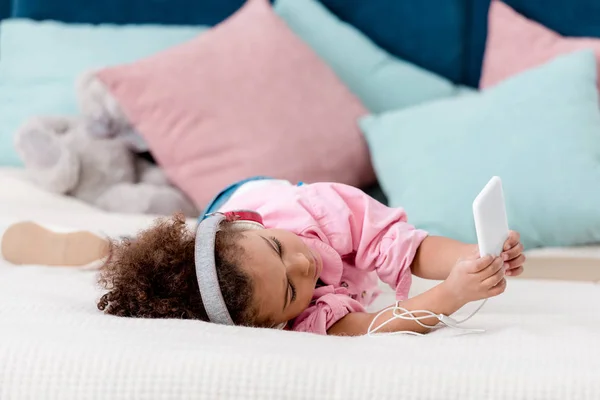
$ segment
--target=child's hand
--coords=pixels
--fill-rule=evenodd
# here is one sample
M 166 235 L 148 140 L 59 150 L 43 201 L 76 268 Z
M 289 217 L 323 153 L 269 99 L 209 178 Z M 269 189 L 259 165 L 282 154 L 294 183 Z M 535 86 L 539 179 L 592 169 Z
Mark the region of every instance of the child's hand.
M 487 256 L 480 258 L 477 249 L 472 255 L 459 259 L 442 285 L 444 285 L 450 293 L 465 304 L 469 302 L 496 296 L 504 292 L 506 285 L 506 281 L 504 278 L 504 263 L 502 257 L 497 257 Z
M 520 240 L 520 233 L 511 230 L 509 236 L 504 245 L 502 256 L 505 263 L 506 276 L 519 276 L 523 271 L 523 265 L 526 259 L 523 253 L 524 247 Z

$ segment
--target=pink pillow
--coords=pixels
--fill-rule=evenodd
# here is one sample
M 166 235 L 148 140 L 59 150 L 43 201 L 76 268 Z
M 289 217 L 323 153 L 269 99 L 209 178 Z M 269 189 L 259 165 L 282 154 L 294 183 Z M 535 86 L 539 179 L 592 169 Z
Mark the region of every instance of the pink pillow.
M 101 70 L 97 75 L 116 99 L 128 119 L 145 139 L 151 151 L 170 179 L 201 207 L 226 186 L 240 179 L 257 175 L 265 175 L 294 181 L 334 181 L 357 186 L 369 185 L 375 180 L 366 143 L 359 129 L 357 120 L 368 113 L 366 109 L 316 54 L 294 34 L 274 12 L 267 0 L 249 0 L 238 12 L 222 23 L 191 41 L 137 62 Z
M 488 36 L 480 84 L 481 88 L 489 87 L 517 73 L 544 63 L 559 55 L 587 48 L 593 49 L 600 62 L 600 39 L 564 37 L 538 23 L 524 17 L 508 6 L 500 1 L 496 0 L 491 2 L 489 14 Z

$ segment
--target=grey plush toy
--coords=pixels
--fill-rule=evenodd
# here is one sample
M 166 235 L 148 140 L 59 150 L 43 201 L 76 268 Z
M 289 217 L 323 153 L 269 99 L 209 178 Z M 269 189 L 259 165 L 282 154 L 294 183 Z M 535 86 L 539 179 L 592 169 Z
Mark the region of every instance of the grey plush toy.
M 15 145 L 24 163 L 29 176 L 35 183 L 51 192 L 70 195 L 107 211 L 125 213 L 141 213 L 159 215 L 170 215 L 176 212 L 183 212 L 185 216 L 194 217 L 198 215 L 198 211 L 187 197 L 179 190 L 170 184 L 159 167 L 140 157 L 132 149 L 132 143 L 127 140 L 127 135 L 118 135 L 118 137 L 102 137 L 90 134 L 88 125 L 83 117 L 72 118 L 66 117 L 38 117 L 29 121 L 17 132 Z

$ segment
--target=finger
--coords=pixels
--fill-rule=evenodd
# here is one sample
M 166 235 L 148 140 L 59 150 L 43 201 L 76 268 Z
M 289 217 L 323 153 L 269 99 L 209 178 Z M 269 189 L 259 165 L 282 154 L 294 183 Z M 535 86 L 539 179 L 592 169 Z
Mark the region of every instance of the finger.
M 507 270 L 505 273 L 506 276 L 510 276 L 512 277 L 521 275 L 524 270 L 523 266 L 521 266 L 519 267 L 511 270 Z
M 477 276 L 480 282 L 482 282 L 494 275 L 500 270 L 503 269 L 503 265 L 504 263 L 500 257 L 495 257 L 497 258 L 494 258 L 491 264 L 490 264 L 485 268 L 479 272 L 478 271 Z
M 493 274 L 490 275 L 482 281 L 482 285 L 485 289 L 489 289 L 498 284 L 504 277 L 505 272 L 504 267 L 501 261 L 498 266 L 495 262 L 493 265 Z
M 506 265 L 507 263 L 507 270 L 509 270 L 514 269 L 523 265 L 526 259 L 524 255 L 522 253 L 521 255 L 514 259 L 505 263 Z
M 479 273 L 484 270 L 492 264 L 494 260 L 494 257 L 490 255 L 486 255 L 488 256 L 485 256 L 469 262 L 470 264 L 469 269 L 468 267 L 468 272 L 475 274 Z
M 493 297 L 497 296 L 501 294 L 505 291 L 507 284 L 506 279 L 502 278 L 498 284 L 491 288 L 488 292 L 489 297 Z
M 504 250 L 508 250 L 518 243 L 520 242 L 520 235 L 518 232 L 510 230 L 507 240 L 505 242 L 504 246 Z
M 505 261 L 511 260 L 516 258 L 517 257 L 524 251 L 524 247 L 522 243 L 518 242 L 517 244 L 502 253 L 502 256 Z

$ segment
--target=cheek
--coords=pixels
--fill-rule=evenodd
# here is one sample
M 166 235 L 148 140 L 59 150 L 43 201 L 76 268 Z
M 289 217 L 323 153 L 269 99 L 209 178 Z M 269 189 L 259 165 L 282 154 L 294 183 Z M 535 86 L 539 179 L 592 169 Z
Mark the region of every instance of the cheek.
M 288 319 L 293 319 L 297 317 L 309 307 L 314 293 L 314 282 L 313 282 L 307 280 L 302 282 L 303 283 L 298 282 L 296 287 L 297 289 L 297 297 L 293 308 L 288 315 Z
M 305 245 L 301 238 L 293 233 L 288 231 L 280 231 L 280 235 L 281 235 L 284 242 L 288 247 L 294 251 L 299 251 L 301 252 L 305 247 Z
M 309 305 L 312 299 L 314 292 L 314 285 L 312 281 L 307 281 L 307 282 L 303 291 L 303 296 L 302 301 L 306 308 Z

